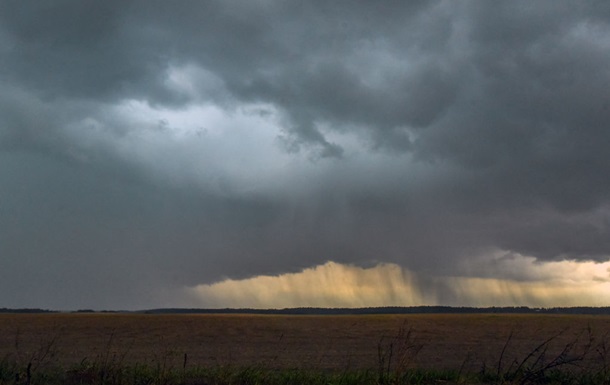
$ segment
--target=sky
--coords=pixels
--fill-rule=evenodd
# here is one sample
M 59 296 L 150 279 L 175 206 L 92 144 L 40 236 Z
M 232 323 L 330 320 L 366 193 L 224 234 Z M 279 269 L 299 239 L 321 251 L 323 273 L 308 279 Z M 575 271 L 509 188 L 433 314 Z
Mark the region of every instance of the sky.
M 143 309 L 159 307 L 250 307 L 440 305 L 465 306 L 610 306 L 610 4 L 606 1 L 400 1 L 320 1 L 64 0 L 32 2 L 0 1 L 0 307 L 35 307 L 55 309 Z

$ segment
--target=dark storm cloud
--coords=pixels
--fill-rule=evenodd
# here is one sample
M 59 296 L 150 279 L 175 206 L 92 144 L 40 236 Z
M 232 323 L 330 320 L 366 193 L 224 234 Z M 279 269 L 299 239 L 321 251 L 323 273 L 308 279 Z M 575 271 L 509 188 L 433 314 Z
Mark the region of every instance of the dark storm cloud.
M 610 8 L 605 2 L 515 1 L 498 5 L 480 1 L 343 2 L 209 1 L 62 1 L 48 3 L 0 2 L 0 229 L 0 252 L 9 269 L 3 269 L 4 294 L 18 281 L 24 288 L 10 305 L 50 303 L 54 306 L 136 306 L 158 301 L 160 288 L 259 274 L 294 271 L 330 260 L 366 265 L 378 261 L 395 262 L 419 271 L 452 272 L 469 257 L 499 249 L 547 260 L 564 258 L 607 260 L 610 253 L 608 157 L 610 109 Z M 216 121 L 194 122 L 200 132 L 182 142 L 172 133 L 183 128 L 162 115 L 185 113 L 197 106 L 212 106 L 229 116 L 259 116 L 275 129 L 275 151 L 259 145 L 259 139 L 241 139 L 229 122 L 225 139 L 213 139 Z M 24 274 L 33 274 L 39 285 L 26 289 Z M 243 113 L 253 105 L 261 110 Z M 52 287 L 61 299 L 48 294 Z

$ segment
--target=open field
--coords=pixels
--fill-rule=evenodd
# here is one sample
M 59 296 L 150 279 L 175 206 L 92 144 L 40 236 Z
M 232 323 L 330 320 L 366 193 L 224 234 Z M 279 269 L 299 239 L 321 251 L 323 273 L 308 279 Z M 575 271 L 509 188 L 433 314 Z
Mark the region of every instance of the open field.
M 522 315 L 438 315 L 306 316 L 213 315 L 76 314 L 1 314 L 0 319 L 0 357 L 24 362 L 42 360 L 64 365 L 73 365 L 86 360 L 119 360 L 124 364 L 145 363 L 160 363 L 174 367 L 191 366 L 235 366 L 240 367 L 257 365 L 272 368 L 326 369 L 339 371 L 378 368 L 380 357 L 393 349 L 394 364 L 400 358 L 404 366 L 425 368 L 479 371 L 483 367 L 497 367 L 502 354 L 503 366 L 523 359 L 545 340 L 553 338 L 545 347 L 547 358 L 558 354 L 568 345 L 574 343 L 573 354 L 580 347 L 609 341 L 610 316 Z M 610 351 L 607 357 L 601 357 L 599 353 L 590 355 L 591 359 L 610 359 Z

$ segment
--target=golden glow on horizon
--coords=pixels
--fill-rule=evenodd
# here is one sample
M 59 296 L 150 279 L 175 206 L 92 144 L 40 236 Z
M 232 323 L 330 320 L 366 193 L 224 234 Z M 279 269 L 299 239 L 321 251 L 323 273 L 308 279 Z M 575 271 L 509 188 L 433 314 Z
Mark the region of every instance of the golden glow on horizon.
M 534 258 L 519 256 L 502 261 L 503 267 L 510 269 L 513 277 L 520 272 L 523 278 L 518 280 L 493 277 L 461 276 L 447 277 L 443 276 L 427 277 L 419 276 L 395 264 L 382 264 L 369 268 L 364 268 L 331 262 L 295 273 L 288 273 L 275 276 L 258 276 L 241 280 L 226 280 L 208 285 L 200 285 L 186 289 L 197 306 L 220 307 L 281 308 L 290 307 L 363 307 L 386 306 L 448 305 L 457 306 L 524 306 L 541 307 L 564 306 L 610 306 L 610 262 L 601 263 L 568 261 L 536 262 Z
M 301 272 L 284 274 L 277 276 L 259 276 L 242 280 L 227 280 L 209 285 L 199 285 L 189 290 L 207 306 L 251 307 L 285 307 L 308 306 L 316 307 L 365 306 L 376 306 L 410 304 L 423 305 L 432 298 L 425 298 L 412 282 L 412 274 L 393 264 L 383 264 L 367 269 L 328 261 L 326 264 L 306 269 Z

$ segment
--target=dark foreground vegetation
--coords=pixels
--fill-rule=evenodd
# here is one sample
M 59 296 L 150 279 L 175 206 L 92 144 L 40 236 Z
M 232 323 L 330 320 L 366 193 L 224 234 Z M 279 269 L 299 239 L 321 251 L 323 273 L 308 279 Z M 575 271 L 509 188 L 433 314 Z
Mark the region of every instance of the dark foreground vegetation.
M 4 315 L 0 318 L 0 385 L 77 384 L 121 385 L 288 384 L 363 384 L 380 385 L 403 384 L 559 384 L 610 385 L 610 316 L 460 314 L 456 315 L 343 315 L 339 316 L 233 315 L 186 315 L 98 314 L 80 313 L 76 314 Z
M 393 338 L 379 340 L 378 348 L 378 364 L 376 369 L 354 370 L 275 369 L 259 365 L 243 367 L 229 365 L 223 366 L 189 366 L 188 355 L 184 354 L 181 366 L 174 366 L 163 360 L 137 364 L 125 363 L 123 357 L 108 350 L 94 360 L 83 359 L 80 363 L 68 366 L 62 366 L 53 361 L 53 342 L 47 342 L 28 357 L 6 357 L 0 361 L 0 384 L 31 385 L 41 384 L 56 385 L 101 384 L 108 385 L 147 385 L 262 384 L 324 384 L 359 385 L 422 384 L 565 384 L 602 385 L 610 384 L 610 341 L 607 334 L 601 339 L 594 337 L 588 329 L 561 348 L 558 353 L 549 354 L 551 345 L 558 335 L 542 341 L 531 351 L 521 358 L 506 362 L 504 355 L 511 345 L 512 333 L 508 337 L 496 362 L 488 366 L 484 362 L 477 372 L 458 370 L 419 369 L 411 366 L 423 346 L 414 340 L 412 330 L 401 327 Z
M 208 368 L 194 368 L 183 370 L 170 370 L 152 366 L 127 366 L 104 369 L 98 365 L 78 367 L 66 370 L 61 368 L 49 368 L 38 371 L 29 376 L 24 372 L 19 372 L 12 368 L 7 368 L 2 365 L 0 384 L 42 384 L 47 385 L 114 384 L 119 385 L 148 384 L 183 385 L 234 384 L 288 385 L 299 384 L 326 385 L 349 385 L 434 384 L 570 384 L 608 384 L 608 378 L 598 374 L 588 374 L 584 373 L 577 375 L 559 371 L 550 371 L 542 375 L 530 376 L 526 374 L 515 376 L 485 372 L 470 375 L 455 372 L 424 370 L 411 370 L 401 373 L 392 373 L 380 376 L 372 371 L 329 373 L 320 371 L 286 370 L 279 371 L 256 367 L 248 368 L 232 368 L 228 367 Z

